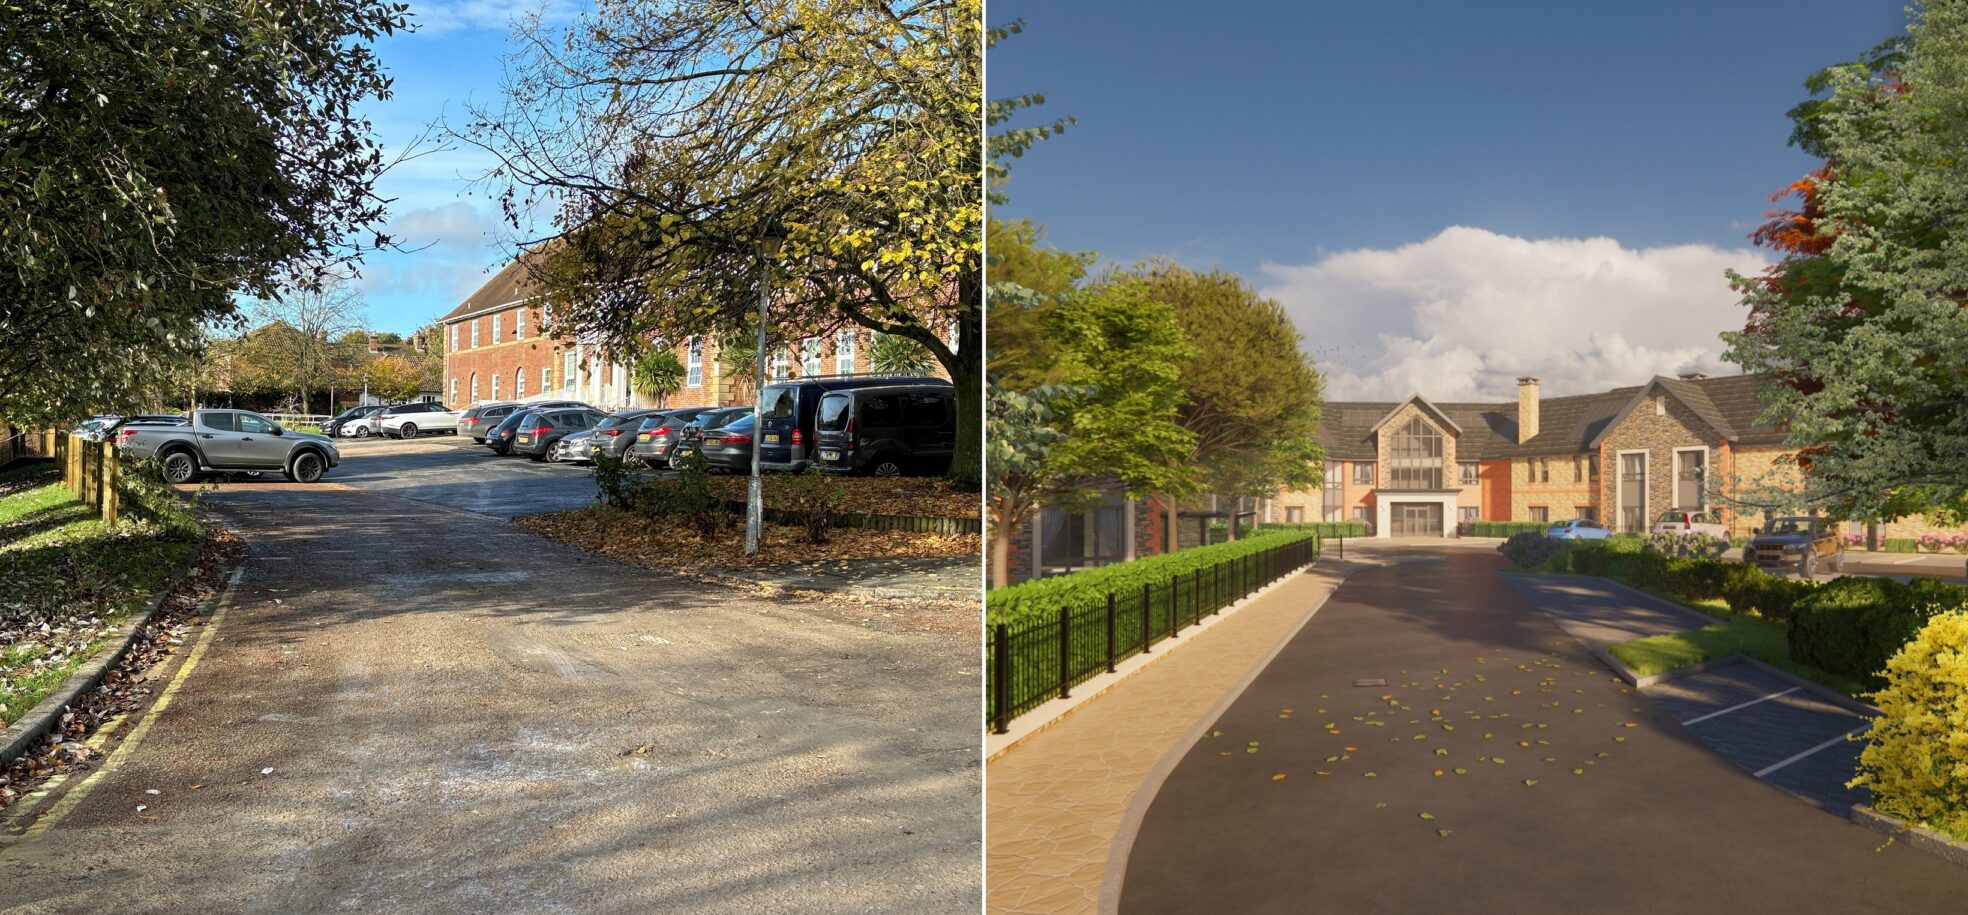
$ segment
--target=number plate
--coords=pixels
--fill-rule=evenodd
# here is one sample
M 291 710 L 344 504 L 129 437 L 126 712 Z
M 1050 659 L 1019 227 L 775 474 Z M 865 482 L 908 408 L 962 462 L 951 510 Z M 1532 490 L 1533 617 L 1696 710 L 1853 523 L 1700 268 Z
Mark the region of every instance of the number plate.
M 780 435 L 776 434 L 767 434 L 764 439 L 765 442 L 775 444 L 779 443 L 781 439 Z
M 820 451 L 820 459 L 830 461 L 839 459 L 839 451 L 831 449 L 824 449 Z
M 518 436 L 518 442 L 523 444 L 530 442 L 530 437 L 523 435 Z
M 637 437 L 639 441 L 646 441 L 650 440 L 650 435 L 647 433 L 640 433 Z

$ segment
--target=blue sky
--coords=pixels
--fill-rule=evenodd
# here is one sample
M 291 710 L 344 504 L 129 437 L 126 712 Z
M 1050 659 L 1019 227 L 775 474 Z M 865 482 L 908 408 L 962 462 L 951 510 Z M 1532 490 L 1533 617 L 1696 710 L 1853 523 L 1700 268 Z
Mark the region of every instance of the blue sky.
M 452 308 L 487 279 L 503 261 L 499 208 L 486 189 L 469 184 L 491 165 L 489 155 L 470 146 L 453 144 L 452 148 L 408 161 L 384 176 L 378 192 L 392 199 L 387 225 L 408 252 L 370 255 L 358 283 L 369 304 L 369 321 L 375 330 L 408 333 Z M 391 155 L 410 144 L 441 116 L 462 124 L 466 101 L 495 106 L 500 97 L 501 57 L 508 52 L 512 16 L 539 8 L 539 0 L 409 0 L 416 31 L 379 42 L 376 50 L 394 81 L 394 96 L 386 102 L 372 102 L 364 110 Z M 546 9 L 552 21 L 565 21 L 571 3 L 557 1 Z
M 1661 0 L 1646 4 L 1499 0 L 1487 3 L 1213 3 L 992 0 L 987 16 L 993 25 L 1023 18 L 1027 29 L 990 52 L 986 77 L 991 96 L 1045 92 L 1039 117 L 1076 116 L 1078 124 L 1016 162 L 1002 214 L 1045 223 L 1051 243 L 1125 263 L 1153 256 L 1239 272 L 1288 306 L 1337 396 L 1397 397 L 1417 388 L 1444 398 L 1507 396 L 1516 374 L 1541 374 L 1556 394 L 1637 382 L 1655 371 L 1722 370 L 1715 333 L 1742 323 L 1720 271 L 1760 266 L 1745 237 L 1770 206 L 1766 196 L 1815 164 L 1785 143 L 1804 76 L 1905 30 L 1899 0 Z

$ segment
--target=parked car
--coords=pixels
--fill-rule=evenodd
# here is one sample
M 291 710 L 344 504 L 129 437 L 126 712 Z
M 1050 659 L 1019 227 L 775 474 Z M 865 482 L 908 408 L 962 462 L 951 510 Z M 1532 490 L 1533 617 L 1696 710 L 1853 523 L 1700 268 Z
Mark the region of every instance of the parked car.
M 684 425 L 679 442 L 672 449 L 668 463 L 671 468 L 681 468 L 692 454 L 698 453 L 698 447 L 705 435 L 745 416 L 753 415 L 752 407 L 728 407 L 708 411 Z M 749 462 L 746 469 L 749 473 Z
M 592 429 L 606 418 L 606 414 L 588 407 L 571 407 L 530 411 L 515 427 L 510 449 L 512 453 L 524 455 L 535 461 L 545 462 L 555 445 L 568 435 Z
M 1654 533 L 1667 533 L 1684 535 L 1702 534 L 1725 540 L 1729 537 L 1728 528 L 1713 515 L 1705 512 L 1693 512 L 1677 509 L 1665 512 L 1657 518 L 1650 530 Z
M 366 438 L 380 434 L 379 415 L 386 407 L 381 405 L 373 405 L 364 408 L 356 415 L 340 421 L 337 426 L 337 437 Z
M 569 435 L 555 442 L 549 447 L 546 458 L 549 463 L 593 463 L 594 453 L 590 443 L 597 430 L 591 429 Z
M 1831 521 L 1811 517 L 1785 517 L 1772 520 L 1766 527 L 1752 529 L 1752 536 L 1743 549 L 1744 560 L 1760 567 L 1795 567 L 1807 578 L 1814 576 L 1821 562 L 1828 562 L 1833 572 L 1842 572 L 1845 553 L 1845 541 Z
M 1554 522 L 1547 532 L 1548 539 L 1577 541 L 1592 540 L 1602 540 L 1610 537 L 1612 532 L 1594 520 L 1586 519 L 1569 519 Z
M 534 414 L 535 408 L 528 407 L 513 410 L 488 431 L 483 443 L 496 454 L 502 455 L 509 454 L 515 437 L 514 432 L 521 421 Z
M 154 423 L 168 425 L 187 425 L 190 419 L 182 414 L 136 414 L 127 417 L 117 416 L 99 417 L 91 421 L 96 424 L 92 431 L 82 433 L 85 439 L 92 442 L 115 441 L 120 434 L 121 429 L 132 423 Z
M 820 399 L 828 392 L 853 388 L 913 384 L 949 386 L 949 382 L 933 377 L 890 377 L 855 376 L 839 378 L 806 379 L 769 384 L 762 389 L 759 399 L 762 467 L 769 470 L 800 471 L 811 461 L 811 452 L 817 431 L 814 424 Z
M 815 461 L 820 468 L 841 472 L 864 472 L 879 476 L 897 476 L 908 470 L 939 473 L 948 468 L 956 440 L 956 417 L 953 386 L 945 384 L 911 384 L 856 388 L 826 392 L 820 399 L 815 420 Z
M 584 449 L 579 460 L 590 461 L 600 454 L 606 454 L 615 460 L 626 460 L 636 439 L 637 431 L 644 419 L 662 412 L 655 408 L 629 408 L 608 415 L 582 441 Z
M 320 430 L 323 435 L 330 437 L 335 437 L 340 433 L 343 424 L 355 418 L 374 412 L 382 408 L 370 406 L 356 406 L 343 411 L 321 424 Z
M 109 414 L 93 416 L 77 424 L 70 432 L 86 439 L 119 417 Z
M 712 472 L 741 473 L 750 474 L 755 427 L 755 416 L 751 411 L 740 413 L 729 421 L 713 429 L 706 430 L 693 445 L 694 450 L 703 456 L 706 469 Z
M 412 439 L 425 432 L 457 432 L 461 413 L 448 410 L 441 404 L 428 402 L 412 402 L 388 407 L 381 411 L 376 418 L 382 434 L 400 439 Z
M 469 434 L 477 444 L 484 444 L 491 429 L 521 405 L 515 402 L 499 402 L 473 403 L 461 414 L 458 427 L 461 434 Z
M 686 425 L 703 414 L 719 409 L 714 407 L 691 407 L 664 411 L 645 416 L 635 431 L 635 439 L 628 452 L 629 456 L 649 466 L 659 467 L 668 465 L 676 447 L 682 440 Z
M 119 448 L 137 461 L 155 457 L 162 463 L 164 478 L 173 483 L 188 483 L 204 472 L 281 470 L 294 481 L 313 484 L 339 462 L 340 455 L 333 442 L 325 436 L 288 431 L 260 414 L 241 410 L 203 409 L 194 411 L 188 424 L 131 423 L 119 432 Z

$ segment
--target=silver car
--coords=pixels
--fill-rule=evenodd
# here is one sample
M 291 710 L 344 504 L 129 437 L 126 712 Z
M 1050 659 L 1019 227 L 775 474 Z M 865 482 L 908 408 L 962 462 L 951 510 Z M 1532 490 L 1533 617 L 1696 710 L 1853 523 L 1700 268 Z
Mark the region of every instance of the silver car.
M 548 449 L 547 460 L 552 463 L 592 463 L 593 457 L 591 441 L 594 434 L 593 429 L 573 434 L 552 443 Z

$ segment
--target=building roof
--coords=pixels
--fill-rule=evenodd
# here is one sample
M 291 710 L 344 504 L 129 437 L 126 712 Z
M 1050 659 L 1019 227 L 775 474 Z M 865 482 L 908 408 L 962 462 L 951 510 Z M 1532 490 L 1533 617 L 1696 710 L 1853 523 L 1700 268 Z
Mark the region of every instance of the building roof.
M 1742 375 L 1696 379 L 1657 377 L 1644 384 L 1590 394 L 1540 398 L 1538 435 L 1523 444 L 1517 443 L 1519 403 L 1430 403 L 1442 416 L 1460 428 L 1456 448 L 1458 460 L 1488 460 L 1576 454 L 1594 450 L 1599 439 L 1656 385 L 1676 397 L 1729 441 L 1742 444 L 1772 444 L 1784 441 L 1781 431 L 1757 423 L 1763 407 L 1756 394 L 1770 383 L 1766 375 Z M 1324 407 L 1319 437 L 1329 459 L 1370 461 L 1377 459 L 1373 432 L 1388 415 L 1409 401 L 1393 402 L 1328 402 Z

